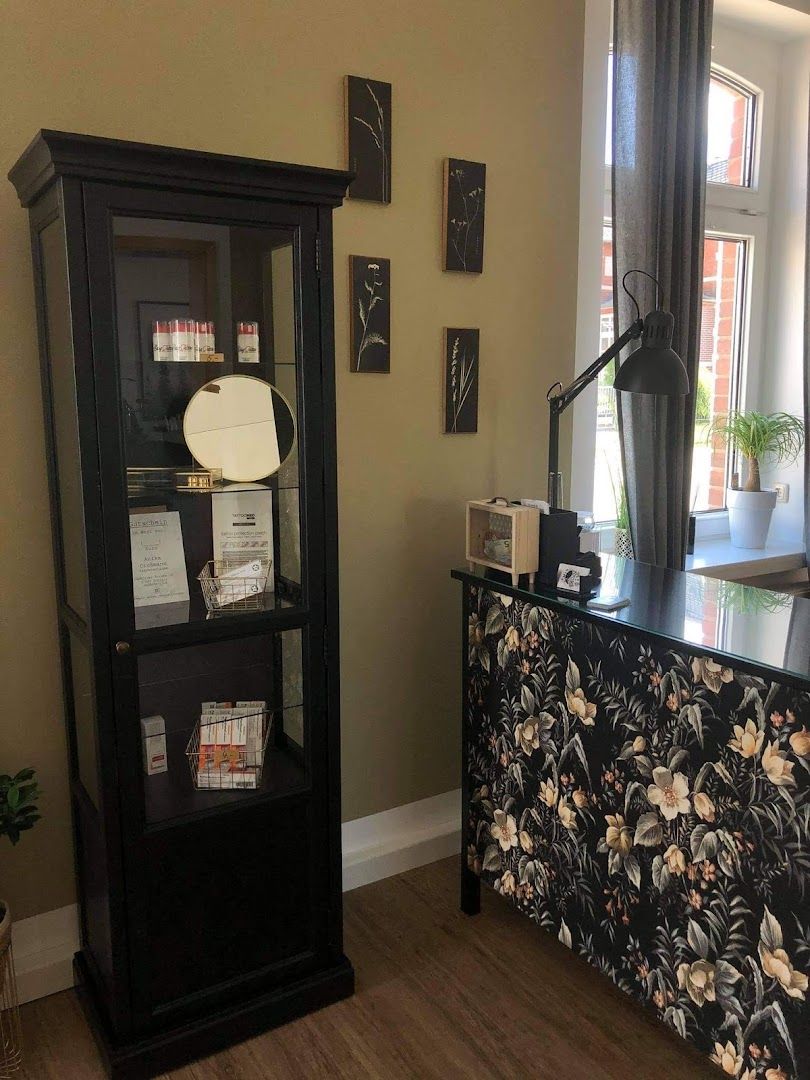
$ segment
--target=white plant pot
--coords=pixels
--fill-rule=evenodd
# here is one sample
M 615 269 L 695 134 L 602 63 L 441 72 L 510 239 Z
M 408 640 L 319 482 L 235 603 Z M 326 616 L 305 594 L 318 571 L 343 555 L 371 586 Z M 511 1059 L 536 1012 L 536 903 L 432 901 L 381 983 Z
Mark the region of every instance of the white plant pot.
M 634 557 L 631 533 L 629 529 L 616 527 L 614 535 L 614 553 L 619 556 L 630 559 Z
M 776 491 L 770 490 L 755 492 L 733 489 L 727 489 L 727 504 L 729 516 L 729 526 L 732 545 L 739 548 L 750 549 L 761 549 L 765 547 L 772 516 L 777 496 Z

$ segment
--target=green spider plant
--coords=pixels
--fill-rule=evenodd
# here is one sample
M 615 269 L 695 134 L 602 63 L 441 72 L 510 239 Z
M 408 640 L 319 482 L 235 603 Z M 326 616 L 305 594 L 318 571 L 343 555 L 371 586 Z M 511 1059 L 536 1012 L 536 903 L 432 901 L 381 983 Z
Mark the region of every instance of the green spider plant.
M 804 423 L 799 417 L 782 412 L 763 414 L 754 411 L 746 412 L 733 410 L 726 415 L 720 415 L 713 420 L 708 431 L 707 440 L 733 446 L 747 461 L 746 480 L 743 491 L 760 492 L 760 463 L 766 459 L 776 463 L 791 462 L 798 457 L 804 442 Z

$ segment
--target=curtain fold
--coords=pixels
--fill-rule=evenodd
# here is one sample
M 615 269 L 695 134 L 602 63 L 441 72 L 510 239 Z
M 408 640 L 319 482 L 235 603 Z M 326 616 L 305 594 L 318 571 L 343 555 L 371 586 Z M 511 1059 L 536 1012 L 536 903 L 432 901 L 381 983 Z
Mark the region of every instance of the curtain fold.
M 622 393 L 616 394 L 623 467 L 635 554 L 640 561 L 682 570 L 687 542 L 701 315 L 708 95 L 711 60 L 712 0 L 614 0 L 612 213 L 613 219 L 613 286 L 617 336 L 634 320 L 634 307 L 619 285 L 626 270 L 638 268 L 655 276 L 662 286 L 663 304 L 675 317 L 674 349 L 685 363 L 692 393 L 686 398 L 662 398 Z M 655 306 L 655 286 L 636 274 L 627 280 L 644 314 Z
M 807 171 L 807 189 L 805 235 L 804 324 L 804 391 L 803 395 L 805 436 L 804 445 L 804 539 L 808 569 L 808 576 L 810 580 L 810 140 L 808 146 Z

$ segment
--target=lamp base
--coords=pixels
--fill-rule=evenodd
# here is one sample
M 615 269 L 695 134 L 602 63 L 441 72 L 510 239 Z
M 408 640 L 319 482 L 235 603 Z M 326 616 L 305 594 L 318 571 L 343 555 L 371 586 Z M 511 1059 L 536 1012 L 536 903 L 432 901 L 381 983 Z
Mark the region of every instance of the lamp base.
M 556 507 L 552 507 L 547 515 L 541 515 L 539 554 L 539 580 L 544 586 L 556 587 L 558 567 L 561 562 L 574 564 L 579 556 L 579 548 L 577 518 L 576 512 Z

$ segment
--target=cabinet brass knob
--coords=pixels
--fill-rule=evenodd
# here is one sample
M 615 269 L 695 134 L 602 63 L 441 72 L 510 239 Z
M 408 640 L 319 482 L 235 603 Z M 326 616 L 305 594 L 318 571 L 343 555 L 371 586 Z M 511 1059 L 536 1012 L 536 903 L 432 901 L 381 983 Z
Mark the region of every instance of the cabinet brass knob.
M 123 641 L 118 641 L 115 646 L 116 653 L 120 655 L 124 655 L 130 652 L 131 646 L 129 642 Z

